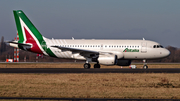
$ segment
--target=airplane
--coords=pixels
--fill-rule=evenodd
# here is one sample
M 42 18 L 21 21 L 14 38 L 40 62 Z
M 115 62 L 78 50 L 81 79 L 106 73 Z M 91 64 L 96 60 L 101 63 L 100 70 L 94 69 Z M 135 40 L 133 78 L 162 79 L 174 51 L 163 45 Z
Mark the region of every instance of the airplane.
M 131 61 L 134 60 L 143 60 L 144 64 L 143 68 L 146 69 L 148 68 L 146 59 L 147 60 L 152 59 L 157 59 L 166 57 L 170 55 L 170 51 L 164 48 L 163 47 L 163 46 L 156 42 L 148 40 L 142 39 L 144 40 L 107 40 L 103 39 L 99 40 L 91 39 L 86 40 L 84 39 L 73 39 L 75 38 L 69 39 L 50 39 L 46 38 L 43 36 L 41 34 L 32 23 L 24 13 L 22 10 L 13 10 L 18 36 L 19 34 L 19 39 L 18 41 L 16 40 L 9 42 L 10 46 L 22 49 L 23 50 L 28 51 L 39 54 L 43 54 L 47 56 L 58 58 L 65 58 L 81 60 L 85 60 L 84 68 L 88 70 L 91 66 L 90 63 L 93 62 L 97 63 L 95 65 L 94 63 L 94 68 L 100 68 L 100 64 L 103 65 L 110 65 L 127 66 L 131 65 Z

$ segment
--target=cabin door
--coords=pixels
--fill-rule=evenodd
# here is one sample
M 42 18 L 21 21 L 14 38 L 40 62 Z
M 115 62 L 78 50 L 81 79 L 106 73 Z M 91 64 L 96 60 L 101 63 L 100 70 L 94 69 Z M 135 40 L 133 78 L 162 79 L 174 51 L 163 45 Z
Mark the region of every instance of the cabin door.
M 141 51 L 142 53 L 146 53 L 147 51 L 147 43 L 146 42 L 142 42 L 141 45 Z

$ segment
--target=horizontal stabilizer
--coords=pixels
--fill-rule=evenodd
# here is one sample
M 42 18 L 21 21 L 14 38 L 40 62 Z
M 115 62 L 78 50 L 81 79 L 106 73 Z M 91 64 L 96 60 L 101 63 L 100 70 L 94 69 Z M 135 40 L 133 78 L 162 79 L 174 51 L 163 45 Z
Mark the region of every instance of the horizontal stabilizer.
M 15 44 L 22 46 L 32 46 L 30 44 L 26 44 L 20 43 L 13 41 L 10 41 L 6 43 L 10 43 Z
M 6 43 L 10 43 L 8 44 L 13 47 L 18 48 L 25 50 L 27 50 L 31 49 L 32 45 L 28 44 L 20 43 L 17 42 L 19 41 L 10 41 Z

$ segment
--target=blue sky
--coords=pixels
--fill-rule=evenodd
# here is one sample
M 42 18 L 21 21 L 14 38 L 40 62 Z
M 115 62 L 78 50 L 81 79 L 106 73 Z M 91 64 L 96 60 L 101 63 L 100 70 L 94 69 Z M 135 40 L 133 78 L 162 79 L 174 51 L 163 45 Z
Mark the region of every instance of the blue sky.
M 148 40 L 156 41 L 164 46 L 172 46 L 180 48 L 180 40 L 179 42 L 180 34 L 180 0 L 0 0 L 0 35 L 5 37 L 5 40 L 12 40 L 16 35 L 16 27 L 12 10 L 23 10 L 24 12 L 29 18 L 41 33 L 44 36 L 48 38 L 62 38 L 68 39 L 72 37 L 76 39 L 142 39 L 143 37 Z

